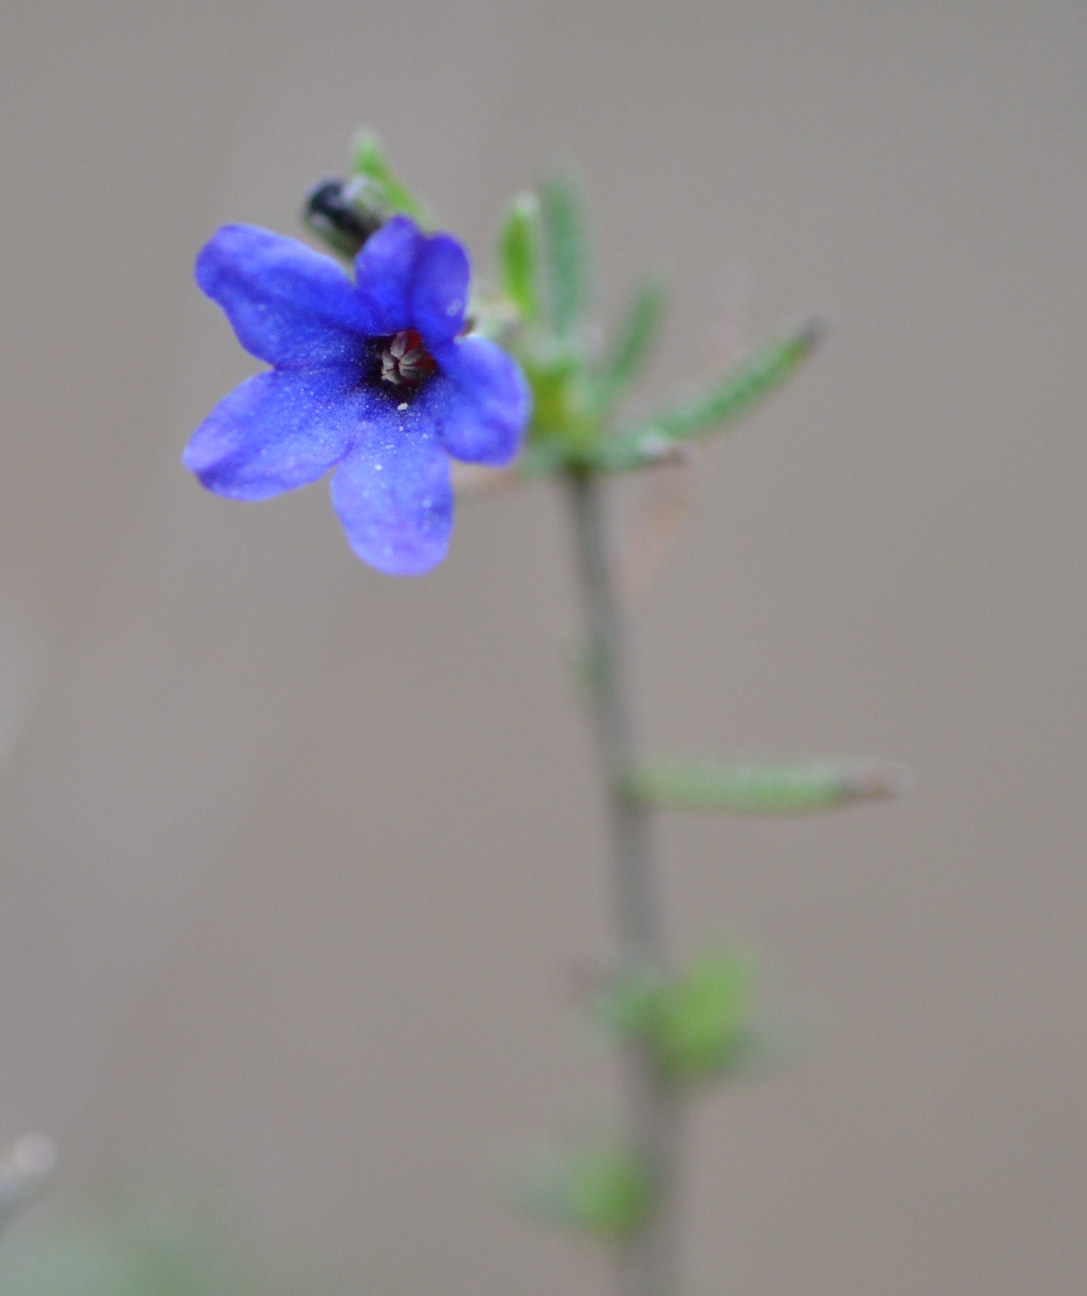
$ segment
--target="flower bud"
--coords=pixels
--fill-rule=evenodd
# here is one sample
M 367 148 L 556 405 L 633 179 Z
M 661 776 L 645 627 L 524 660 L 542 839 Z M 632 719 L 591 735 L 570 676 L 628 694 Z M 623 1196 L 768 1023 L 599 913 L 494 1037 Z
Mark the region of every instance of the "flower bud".
M 307 196 L 303 213 L 304 223 L 337 252 L 352 259 L 361 249 L 370 236 L 382 226 L 383 218 L 364 199 L 368 187 L 365 181 L 359 178 L 347 180 L 332 178 L 323 181 L 313 188 Z

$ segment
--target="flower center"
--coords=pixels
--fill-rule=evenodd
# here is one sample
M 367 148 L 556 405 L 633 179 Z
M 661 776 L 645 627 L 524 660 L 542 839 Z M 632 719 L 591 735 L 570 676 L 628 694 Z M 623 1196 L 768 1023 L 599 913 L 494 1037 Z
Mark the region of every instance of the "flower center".
M 394 386 L 410 389 L 416 388 L 427 378 L 437 372 L 437 364 L 427 351 L 420 333 L 414 329 L 407 329 L 394 334 L 383 346 L 380 354 L 381 380 Z

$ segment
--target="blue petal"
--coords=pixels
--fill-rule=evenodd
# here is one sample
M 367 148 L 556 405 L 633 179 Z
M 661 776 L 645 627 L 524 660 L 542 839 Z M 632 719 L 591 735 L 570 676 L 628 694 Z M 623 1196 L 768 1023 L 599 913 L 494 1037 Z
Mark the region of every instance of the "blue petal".
M 405 216 L 395 216 L 369 238 L 356 259 L 357 296 L 372 318 L 372 334 L 391 334 L 413 326 L 412 296 L 417 260 L 425 238 L 411 219 Z
M 375 403 L 373 395 L 352 385 L 352 375 L 342 369 L 303 370 L 274 370 L 249 379 L 221 401 L 194 434 L 183 455 L 183 462 L 209 490 L 233 498 L 257 501 L 315 481 L 347 454 Z
M 413 322 L 430 348 L 438 347 L 456 337 L 463 327 L 467 304 L 470 269 L 467 253 L 460 243 L 449 235 L 438 233 L 426 239 L 417 257 L 412 297 Z
M 386 416 L 369 424 L 358 445 L 340 466 L 332 481 L 332 501 L 356 556 L 376 568 L 392 575 L 410 575 L 426 572 L 445 557 L 452 525 L 453 501 L 448 457 L 432 431 L 416 416 L 403 426 Z
M 506 464 L 518 453 L 531 409 L 530 391 L 517 363 L 491 340 L 471 336 L 437 349 L 434 354 L 442 372 L 421 391 L 414 404 L 433 419 L 445 448 L 457 459 L 497 466 Z
M 406 328 L 417 328 L 432 349 L 453 339 L 463 327 L 467 304 L 470 269 L 467 254 L 461 245 L 448 234 L 424 235 L 408 216 L 395 216 L 367 241 L 356 260 L 357 292 L 372 321 L 374 334 L 391 334 Z
M 368 318 L 350 280 L 336 262 L 296 241 L 252 225 L 229 225 L 221 227 L 203 249 L 196 262 L 196 280 L 204 292 L 223 307 L 242 345 L 255 356 L 277 366 L 332 363 L 349 359 L 359 348 L 358 335 L 370 332 Z

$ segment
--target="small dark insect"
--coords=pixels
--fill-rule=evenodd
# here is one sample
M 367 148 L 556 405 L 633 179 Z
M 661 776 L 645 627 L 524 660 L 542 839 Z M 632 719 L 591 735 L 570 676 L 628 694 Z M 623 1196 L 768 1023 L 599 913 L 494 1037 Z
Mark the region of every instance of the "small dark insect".
M 337 251 L 349 257 L 354 257 L 373 233 L 383 225 L 383 219 L 361 201 L 365 183 L 357 179 L 351 180 L 332 178 L 323 181 L 313 188 L 307 196 L 303 213 L 304 222 Z

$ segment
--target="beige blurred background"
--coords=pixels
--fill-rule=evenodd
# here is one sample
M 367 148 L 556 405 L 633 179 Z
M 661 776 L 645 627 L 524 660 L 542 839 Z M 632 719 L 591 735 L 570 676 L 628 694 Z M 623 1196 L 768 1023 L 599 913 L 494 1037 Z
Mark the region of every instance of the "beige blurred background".
M 676 292 L 659 384 L 696 374 L 737 319 L 756 338 L 811 307 L 831 310 L 838 328 L 816 364 L 707 459 L 692 524 L 640 613 L 644 726 L 658 744 L 707 753 L 891 756 L 914 770 L 905 801 L 793 823 L 669 819 L 664 831 L 672 940 L 678 951 L 727 934 L 762 948 L 777 998 L 819 1025 L 820 1040 L 800 1067 L 707 1101 L 690 1138 L 690 1291 L 845 1296 L 1080 1294 L 1085 1260 L 1084 827 L 1084 68 L 1087 14 L 1079 0 L 828 0 L 827 4 L 482 0 L 443 4 L 190 0 L 185 4 L 45 2 L 7 5 L 0 20 L 3 220 L 0 560 L 0 1137 L 40 1127 L 59 1139 L 65 1160 L 47 1212 L 131 1181 L 180 1182 L 225 1203 L 283 1273 L 305 1258 L 312 1293 L 547 1296 L 605 1291 L 606 1271 L 589 1253 L 510 1214 L 495 1188 L 496 1169 L 523 1138 L 588 1128 L 609 1109 L 611 1069 L 578 1023 L 570 975 L 609 940 L 592 758 L 565 672 L 576 625 L 562 510 L 545 488 L 461 508 L 451 560 L 429 579 L 394 582 L 351 558 L 321 487 L 252 507 L 202 494 L 177 463 L 190 428 L 248 370 L 221 317 L 190 282 L 194 250 L 225 219 L 293 231 L 301 191 L 341 166 L 355 124 L 379 126 L 399 166 L 486 263 L 500 205 L 557 161 L 574 165 L 589 183 L 605 319 L 644 264 L 668 274 Z

